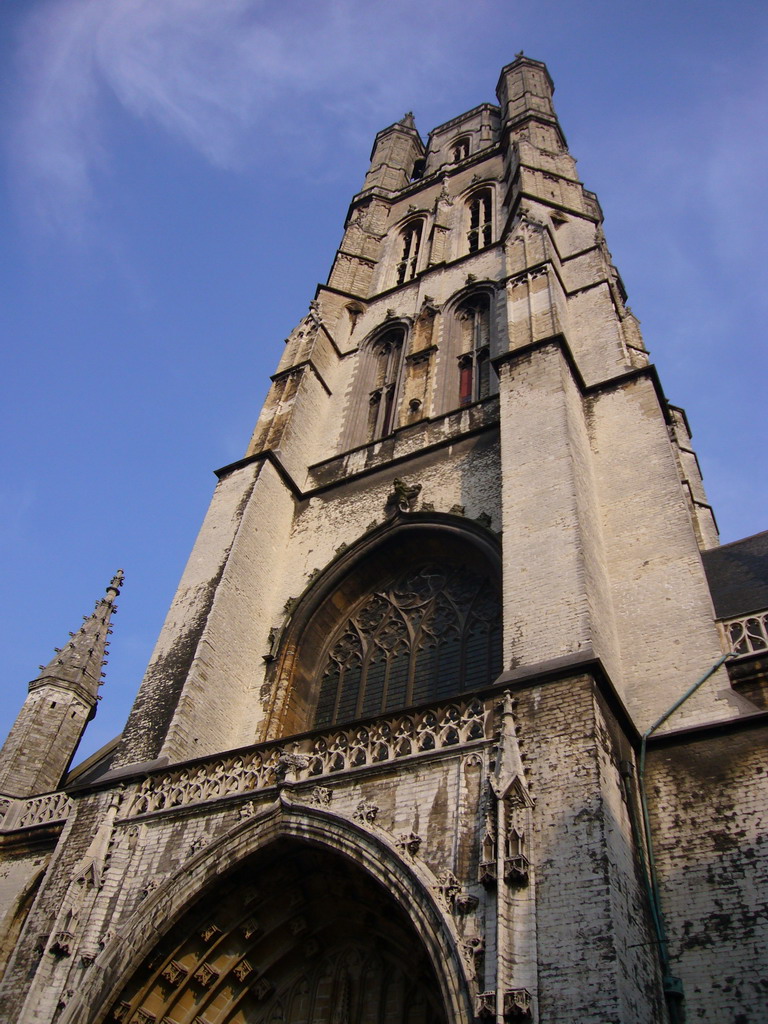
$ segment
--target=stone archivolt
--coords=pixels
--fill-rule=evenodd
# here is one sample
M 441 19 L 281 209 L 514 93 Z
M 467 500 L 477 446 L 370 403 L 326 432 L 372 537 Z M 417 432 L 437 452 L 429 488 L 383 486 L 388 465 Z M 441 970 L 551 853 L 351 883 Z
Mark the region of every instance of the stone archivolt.
M 431 968 L 404 913 L 357 868 L 343 862 L 338 855 L 282 840 L 221 884 L 217 892 L 193 907 L 165 937 L 119 997 L 114 1006 L 126 1021 L 139 1020 L 146 1013 L 181 1024 L 198 1019 L 223 1022 L 327 1019 L 328 1008 L 346 1007 L 349 1018 L 382 1021 L 407 1018 L 417 1024 L 439 1024 L 446 1018 L 435 996 L 437 989 Z M 255 872 L 267 882 L 249 903 L 243 900 L 244 882 Z M 200 939 L 199 917 L 214 918 L 218 932 L 210 945 Z M 300 889 L 302 915 L 296 918 L 285 893 Z M 255 915 L 262 927 L 254 933 L 245 923 Z

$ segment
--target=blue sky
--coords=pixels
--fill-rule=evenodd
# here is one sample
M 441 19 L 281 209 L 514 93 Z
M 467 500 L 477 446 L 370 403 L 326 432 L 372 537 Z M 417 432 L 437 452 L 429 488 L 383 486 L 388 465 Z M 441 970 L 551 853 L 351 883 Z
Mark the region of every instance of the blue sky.
M 608 242 L 670 400 L 685 407 L 724 543 L 768 527 L 766 500 L 766 181 L 768 86 L 768 8 L 761 2 L 651 2 L 452 0 L 7 0 L 0 8 L 0 123 L 3 192 L 0 198 L 0 286 L 5 358 L 0 407 L 4 434 L 0 483 L 0 544 L 3 695 L 0 726 L 6 732 L 39 665 L 75 630 L 118 566 L 127 572 L 100 709 L 80 753 L 92 751 L 121 729 L 213 490 L 212 469 L 241 458 L 283 343 L 330 267 L 350 197 L 361 187 L 374 133 L 413 109 L 421 133 L 483 101 L 493 101 L 498 72 L 520 50 L 547 63 L 556 85 L 556 108 L 583 181 L 602 201 Z

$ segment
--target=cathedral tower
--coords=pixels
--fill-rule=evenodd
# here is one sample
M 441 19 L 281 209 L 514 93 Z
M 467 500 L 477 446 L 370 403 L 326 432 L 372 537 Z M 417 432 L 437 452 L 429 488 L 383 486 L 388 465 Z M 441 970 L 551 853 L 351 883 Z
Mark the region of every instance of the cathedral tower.
M 722 1015 L 736 1004 L 716 986 L 715 960 L 703 989 L 683 938 L 715 912 L 705 883 L 686 897 L 677 880 L 690 869 L 672 843 L 651 844 L 693 800 L 700 820 L 724 805 L 716 780 L 678 799 L 674 780 L 701 760 L 700 737 L 718 736 L 730 794 L 750 789 L 764 726 L 759 665 L 731 685 L 729 640 L 738 636 L 713 607 L 713 577 L 731 563 L 711 558 L 718 539 L 683 413 L 665 398 L 605 242 L 598 199 L 580 183 L 552 104 L 553 83 L 544 64 L 520 55 L 500 73 L 496 98 L 431 130 L 425 145 L 410 114 L 377 134 L 362 189 L 352 200 L 332 270 L 289 339 L 243 460 L 219 470 L 216 491 L 120 741 L 58 786 L 73 745 L 45 780 L 6 782 L 8 797 L 58 801 L 45 823 L 33 818 L 21 837 L 9 918 L 14 940 L 0 1000 L 8 1020 L 92 1024 L 348 1024 L 677 1020 L 683 999 Z M 765 946 L 763 932 L 752 954 L 727 968 L 746 976 Z M 710 839 L 691 816 L 698 864 Z M 50 862 L 42 875 L 30 859 L 45 846 Z M 725 945 L 740 929 L 735 910 L 732 926 L 719 922 Z M 27 763 L 13 752 L 8 781 Z M 750 595 L 768 608 L 768 587 Z M 746 914 L 747 894 L 729 896 Z

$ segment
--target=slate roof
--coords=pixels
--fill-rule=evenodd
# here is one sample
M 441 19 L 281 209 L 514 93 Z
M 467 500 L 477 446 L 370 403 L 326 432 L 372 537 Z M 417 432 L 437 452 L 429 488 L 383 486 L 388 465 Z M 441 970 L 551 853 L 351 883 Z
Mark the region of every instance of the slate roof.
M 768 530 L 747 538 L 703 552 L 703 560 L 716 612 L 718 618 L 729 618 L 768 608 Z

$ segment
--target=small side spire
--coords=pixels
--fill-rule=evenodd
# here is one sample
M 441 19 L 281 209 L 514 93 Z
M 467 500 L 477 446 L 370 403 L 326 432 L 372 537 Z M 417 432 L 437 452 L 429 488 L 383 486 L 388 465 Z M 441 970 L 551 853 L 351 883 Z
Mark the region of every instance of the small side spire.
M 85 617 L 81 627 L 54 656 L 29 685 L 29 693 L 0 753 L 0 792 L 13 796 L 26 797 L 53 791 L 60 785 L 72 760 L 86 725 L 94 715 L 106 660 L 112 615 L 117 611 L 116 601 L 124 582 L 124 573 L 119 569 L 107 586 L 105 595 L 96 604 L 93 612 Z
M 504 692 L 501 708 L 501 726 L 494 773 L 491 779 L 491 784 L 497 796 L 502 799 L 515 788 L 524 803 L 529 803 L 530 799 L 517 733 L 514 711 L 514 702 L 511 694 L 509 690 Z
M 70 639 L 62 649 L 55 649 L 55 655 L 46 666 L 40 666 L 41 672 L 29 685 L 29 692 L 44 685 L 51 684 L 81 690 L 81 696 L 96 698 L 107 659 L 108 637 L 111 633 L 110 623 L 112 615 L 117 611 L 116 600 L 124 583 L 124 572 L 119 568 L 108 584 L 104 597 L 97 601 L 93 613 L 84 618 L 83 624 L 77 632 L 70 634 Z

